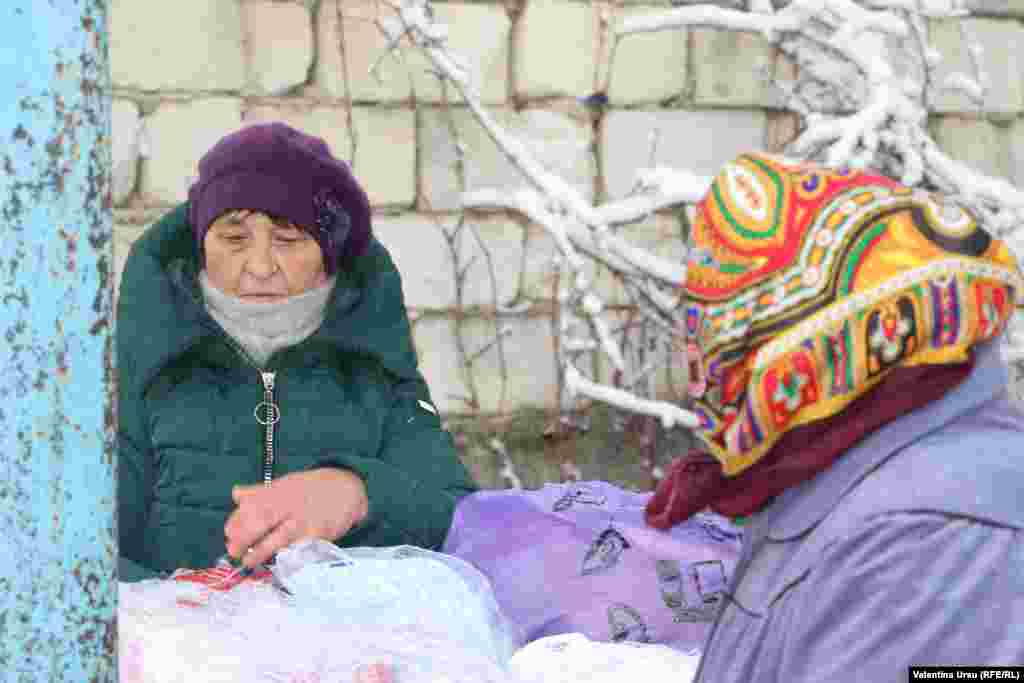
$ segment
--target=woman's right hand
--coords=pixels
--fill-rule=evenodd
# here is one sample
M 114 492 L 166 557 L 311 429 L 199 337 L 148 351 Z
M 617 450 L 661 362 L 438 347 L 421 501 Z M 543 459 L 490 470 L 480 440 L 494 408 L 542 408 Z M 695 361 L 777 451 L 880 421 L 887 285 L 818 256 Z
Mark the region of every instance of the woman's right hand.
M 242 561 L 245 566 L 254 567 L 269 561 L 276 552 L 301 539 L 318 538 L 334 542 L 366 517 L 368 506 L 365 485 L 360 477 L 349 470 L 328 467 L 290 474 L 273 481 L 270 485 L 236 486 L 232 492 L 233 499 L 238 506 L 225 525 L 226 544 L 229 555 Z

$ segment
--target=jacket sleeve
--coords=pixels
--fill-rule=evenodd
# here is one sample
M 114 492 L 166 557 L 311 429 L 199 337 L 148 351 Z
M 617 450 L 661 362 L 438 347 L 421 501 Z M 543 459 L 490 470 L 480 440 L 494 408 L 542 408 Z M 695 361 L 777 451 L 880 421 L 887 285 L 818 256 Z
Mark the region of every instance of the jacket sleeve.
M 132 434 L 137 425 L 127 424 L 123 417 L 126 411 L 119 407 L 118 448 L 118 476 L 117 493 L 118 509 L 119 569 L 118 580 L 123 581 L 135 581 L 156 576 L 157 572 L 144 564 L 143 540 L 153 484 L 151 457 L 148 447 L 137 439 L 138 434 Z
M 145 566 L 144 537 L 153 489 L 153 464 L 149 438 L 145 424 L 143 398 L 138 388 L 140 381 L 138 369 L 134 361 L 133 346 L 140 339 L 136 327 L 139 323 L 138 304 L 129 293 L 137 289 L 136 281 L 144 275 L 143 253 L 133 247 L 126 264 L 120 287 L 122 293 L 117 304 L 117 324 L 115 336 L 115 351 L 118 371 L 117 492 L 117 515 L 119 546 L 119 581 L 134 581 L 156 575 L 155 570 Z
M 344 546 L 379 546 L 409 544 L 427 548 L 438 548 L 444 542 L 457 500 L 477 488 L 458 457 L 451 437 L 441 426 L 441 421 L 430 399 L 428 387 L 419 371 L 399 273 L 385 247 L 373 238 L 353 269 L 354 278 L 366 294 L 349 314 L 346 322 L 354 348 L 371 350 L 387 371 L 381 379 L 391 387 L 391 398 L 384 421 L 382 444 L 375 458 L 365 458 L 345 454 L 331 455 L 328 464 L 351 469 L 365 481 L 369 501 L 369 515 L 360 525 L 337 542 Z
M 1024 663 L 1024 531 L 936 513 L 898 513 L 883 515 L 864 523 L 859 530 L 833 545 L 797 588 L 800 598 L 791 620 L 778 678 L 796 683 L 819 681 L 907 681 L 909 666 L 1006 665 Z
M 394 386 L 389 414 L 385 419 L 384 436 L 377 459 L 340 454 L 325 464 L 351 469 L 363 479 L 369 502 L 369 511 L 365 520 L 337 543 L 347 546 L 386 546 L 407 544 L 432 549 L 440 548 L 447 534 L 458 500 L 477 488 L 458 456 L 451 436 L 442 426 L 437 410 L 430 401 L 426 384 L 421 380 L 404 380 Z

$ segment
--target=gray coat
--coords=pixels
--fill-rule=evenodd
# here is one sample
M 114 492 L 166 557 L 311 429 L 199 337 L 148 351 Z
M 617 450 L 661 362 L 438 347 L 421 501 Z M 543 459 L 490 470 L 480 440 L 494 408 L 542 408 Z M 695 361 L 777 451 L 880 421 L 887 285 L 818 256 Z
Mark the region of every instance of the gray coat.
M 1006 397 L 1007 373 L 996 348 L 982 349 L 972 375 L 944 398 L 891 423 L 863 440 L 817 477 L 787 491 L 751 519 L 728 598 L 711 632 L 696 681 L 703 683 L 798 683 L 815 681 L 906 682 L 910 665 L 1024 665 L 1024 413 Z

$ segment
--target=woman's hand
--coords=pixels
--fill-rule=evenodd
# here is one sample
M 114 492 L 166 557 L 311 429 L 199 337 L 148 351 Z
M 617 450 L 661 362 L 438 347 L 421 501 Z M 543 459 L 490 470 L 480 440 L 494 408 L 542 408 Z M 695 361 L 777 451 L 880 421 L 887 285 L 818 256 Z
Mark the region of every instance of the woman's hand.
M 290 474 L 273 481 L 270 486 L 258 485 L 233 487 L 232 497 L 238 507 L 230 516 L 225 526 L 227 552 L 233 557 L 241 558 L 246 566 L 253 567 L 267 561 L 279 550 L 300 539 L 314 537 L 333 542 L 362 520 L 368 512 L 368 502 L 364 483 L 360 477 L 348 470 L 333 468 L 322 468 L 310 471 Z

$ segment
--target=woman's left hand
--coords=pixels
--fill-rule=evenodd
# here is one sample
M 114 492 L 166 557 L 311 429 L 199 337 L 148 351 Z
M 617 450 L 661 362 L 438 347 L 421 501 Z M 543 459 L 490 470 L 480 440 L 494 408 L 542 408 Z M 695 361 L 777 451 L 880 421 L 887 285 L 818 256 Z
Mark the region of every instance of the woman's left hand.
M 230 516 L 225 526 L 227 552 L 233 557 L 241 558 L 246 566 L 252 567 L 268 561 L 276 552 L 298 540 L 311 537 L 334 541 L 342 536 L 367 515 L 368 507 L 365 485 L 360 477 L 348 470 L 333 468 L 322 468 L 309 471 L 289 474 L 273 481 L 270 485 L 234 486 L 231 496 L 238 507 Z

